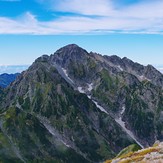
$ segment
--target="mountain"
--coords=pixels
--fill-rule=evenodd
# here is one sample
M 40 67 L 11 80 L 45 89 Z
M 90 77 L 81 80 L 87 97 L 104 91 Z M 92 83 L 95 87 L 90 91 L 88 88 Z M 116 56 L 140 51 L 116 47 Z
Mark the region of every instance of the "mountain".
M 14 81 L 19 74 L 19 73 L 14 74 L 10 74 L 4 73 L 5 74 L 1 74 L 0 77 L 0 87 L 4 88 L 8 86 L 10 83 Z
M 117 56 L 103 56 L 99 54 L 86 52 L 84 49 L 80 48 L 76 45 L 69 45 L 66 47 L 62 48 L 57 51 L 54 55 L 50 56 L 51 60 L 61 67 L 65 69 L 68 75 L 78 87 L 83 89 L 85 93 L 92 97 L 91 99 L 95 100 L 104 107 L 105 111 L 109 114 L 128 132 L 132 131 L 132 136 L 136 138 L 143 146 L 147 146 L 152 144 L 158 139 L 162 139 L 162 123 L 163 117 L 162 113 L 163 109 L 163 98 L 162 93 L 163 79 L 163 75 L 152 66 L 150 65 L 144 66 L 139 64 L 132 61 L 127 58 L 122 58 L 122 59 Z M 126 130 L 129 129 L 130 131 Z
M 163 75 L 151 65 L 145 66 L 135 63 L 127 58 L 120 58 L 117 56 L 103 56 L 99 54 L 91 52 L 90 53 L 75 44 L 70 44 L 58 50 L 50 56 L 44 55 L 40 57 L 25 71 L 8 87 L 4 90 L 0 91 L 0 160 L 3 162 L 8 162 L 12 160 L 12 162 L 68 162 L 74 163 L 79 162 L 100 162 L 113 157 L 123 149 L 129 145 L 136 143 L 141 148 L 151 145 L 157 140 L 162 140 L 163 136 L 163 113 L 163 95 L 162 93 Z
M 163 143 L 161 142 L 156 143 L 151 147 L 150 147 L 140 150 L 136 149 L 136 147 L 135 145 L 131 145 L 122 150 L 120 154 L 115 158 L 111 160 L 108 160 L 104 163 L 116 163 L 114 162 L 123 163 L 125 162 L 130 163 L 147 163 L 162 162 L 163 154 L 162 152 L 163 148 Z

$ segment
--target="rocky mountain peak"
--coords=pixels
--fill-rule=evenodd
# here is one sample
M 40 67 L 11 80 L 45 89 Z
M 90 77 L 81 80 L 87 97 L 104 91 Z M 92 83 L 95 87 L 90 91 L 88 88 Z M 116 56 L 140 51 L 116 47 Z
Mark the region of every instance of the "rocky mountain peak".
M 73 49 L 82 48 L 80 47 L 76 44 L 69 44 L 59 49 Z
M 75 44 L 70 44 L 68 45 L 63 47 L 58 50 L 52 55 L 50 57 L 50 61 L 53 62 L 54 62 L 63 67 L 66 67 L 65 64 L 67 65 L 72 61 L 76 62 L 80 61 L 84 61 L 85 59 L 89 54 L 87 51 Z
M 126 66 L 134 66 L 135 64 L 133 61 L 126 57 L 124 57 L 123 56 L 122 61 Z M 136 64 L 137 64 L 137 63 L 136 62 Z
M 45 54 L 35 60 L 35 62 L 44 62 L 48 61 L 49 57 L 49 56 Z
M 61 55 L 71 56 L 75 55 L 78 56 L 89 53 L 84 49 L 75 44 L 70 44 L 68 45 L 63 47 L 58 50 L 54 53 L 54 55 L 59 54 L 57 55 L 61 54 L 59 55 L 63 54 Z
M 118 56 L 116 55 L 112 55 L 110 57 L 112 60 L 116 60 L 120 61 L 122 59 Z
M 109 56 L 105 55 L 104 58 L 111 63 L 115 65 L 122 65 L 122 60 L 119 56 L 115 55 L 113 55 Z

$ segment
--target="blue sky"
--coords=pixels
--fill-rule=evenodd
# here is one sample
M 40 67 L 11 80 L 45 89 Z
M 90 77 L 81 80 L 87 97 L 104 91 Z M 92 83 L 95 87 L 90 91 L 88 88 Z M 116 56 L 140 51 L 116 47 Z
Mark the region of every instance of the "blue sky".
M 0 0 L 0 65 L 18 65 L 31 64 L 36 58 L 45 53 L 50 54 L 57 50 L 59 48 L 67 44 L 75 43 L 90 51 L 95 51 L 107 55 L 115 54 L 121 57 L 125 56 L 135 61 L 146 65 L 147 64 L 163 65 L 163 0 Z

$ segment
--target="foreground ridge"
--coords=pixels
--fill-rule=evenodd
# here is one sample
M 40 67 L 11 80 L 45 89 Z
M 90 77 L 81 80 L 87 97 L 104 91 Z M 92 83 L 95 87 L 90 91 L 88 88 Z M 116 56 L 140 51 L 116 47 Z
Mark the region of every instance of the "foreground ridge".
M 110 160 L 104 162 L 106 163 L 162 163 L 163 159 L 163 142 L 156 143 L 151 147 L 147 148 L 133 152 L 131 151 L 127 153 L 120 155 L 122 156 L 116 157 L 117 158 Z

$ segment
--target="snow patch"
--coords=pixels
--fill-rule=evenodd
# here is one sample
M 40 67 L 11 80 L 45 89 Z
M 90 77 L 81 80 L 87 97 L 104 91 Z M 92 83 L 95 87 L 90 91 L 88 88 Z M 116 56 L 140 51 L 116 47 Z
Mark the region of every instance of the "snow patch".
M 93 87 L 93 83 L 89 84 L 88 85 L 88 90 L 89 92 L 92 91 Z
M 91 96 L 89 95 L 86 96 L 90 99 L 91 99 Z
M 131 131 L 126 128 L 125 123 L 122 119 L 122 116 L 125 111 L 125 107 L 123 105 L 122 110 L 120 113 L 120 114 L 119 118 L 116 118 L 115 120 L 124 130 L 134 141 L 135 139 L 135 141 L 140 147 L 144 148 L 144 146 L 139 142 Z M 97 109 L 98 108 L 103 112 L 109 115 L 109 114 L 103 107 L 98 104 L 99 103 L 94 100 L 91 101 L 96 105 Z M 83 89 L 82 87 L 78 87 L 78 91 L 81 93 L 87 94 L 86 93 Z M 89 92 L 92 88 L 93 83 L 92 85 L 92 83 L 87 85 L 90 87 L 88 88 Z M 91 99 L 91 96 L 89 95 L 86 96 L 90 99 Z
M 122 116 L 125 110 L 125 107 L 123 105 L 121 113 L 120 113 Z
M 120 65 L 116 66 L 121 70 L 119 71 L 124 71 L 122 67 Z
M 99 105 L 96 101 L 92 100 L 98 109 L 99 108 L 103 113 L 104 111 L 107 115 L 108 113 L 103 107 Z M 89 98 L 89 97 L 88 96 L 88 98 Z
M 134 141 L 135 139 L 135 141 L 140 147 L 144 148 L 144 147 L 136 138 L 133 133 L 134 132 L 132 132 L 126 128 L 125 123 L 122 119 L 122 114 L 124 113 L 125 109 L 125 107 L 122 107 L 122 110 L 120 114 L 120 117 L 115 119 L 115 120 L 125 131 Z
M 151 81 L 151 80 L 147 78 L 143 75 L 137 77 L 142 81 L 145 80 Z
M 66 69 L 62 68 L 63 71 L 66 77 L 73 83 L 75 82 L 69 77 Z
M 85 93 L 85 92 L 82 87 L 78 87 L 78 91 L 81 93 Z
M 98 108 L 103 112 L 106 112 L 104 113 L 109 114 L 103 107 L 99 105 L 96 101 L 91 99 L 91 95 L 87 95 L 88 98 L 92 100 L 92 101 L 96 106 Z M 78 87 L 78 91 L 81 93 L 85 93 L 86 95 L 86 93 L 83 89 L 82 87 Z M 93 84 L 92 83 L 91 84 L 90 83 L 91 89 Z M 90 90 L 90 89 L 89 88 L 89 90 Z
M 88 86 L 87 90 L 90 92 L 93 88 L 93 83 L 89 84 L 87 84 Z M 79 87 L 77 88 L 80 93 L 82 93 L 86 94 L 85 90 L 81 87 Z

